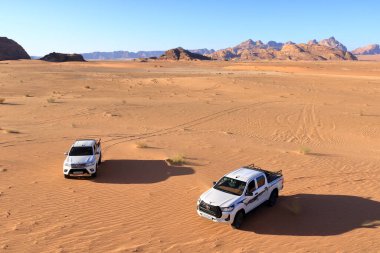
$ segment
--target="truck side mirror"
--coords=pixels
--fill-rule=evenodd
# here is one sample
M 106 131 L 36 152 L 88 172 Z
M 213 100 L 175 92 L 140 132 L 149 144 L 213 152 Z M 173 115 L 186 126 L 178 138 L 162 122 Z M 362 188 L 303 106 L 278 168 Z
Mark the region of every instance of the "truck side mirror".
M 248 196 L 253 196 L 253 192 L 251 192 L 247 191 L 245 195 Z
M 64 155 L 67 156 L 68 154 L 68 152 L 64 152 Z
M 97 150 L 96 155 L 99 155 L 101 153 L 98 151 Z
M 216 185 L 216 181 L 213 181 L 213 185 Z

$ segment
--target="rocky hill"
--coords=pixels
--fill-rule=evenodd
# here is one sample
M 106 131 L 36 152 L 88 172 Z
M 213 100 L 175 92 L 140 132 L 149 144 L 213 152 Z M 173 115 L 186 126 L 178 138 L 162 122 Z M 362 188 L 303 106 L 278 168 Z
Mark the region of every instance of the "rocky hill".
M 366 46 L 358 48 L 352 51 L 353 54 L 358 55 L 371 55 L 380 54 L 380 48 L 379 44 L 371 44 Z
M 285 43 L 270 41 L 266 44 L 259 40 L 257 42 L 250 39 L 241 43 L 236 46 L 219 50 L 209 55 L 212 59 L 223 60 L 241 60 L 245 61 L 256 60 L 308 60 L 314 61 L 317 60 L 356 60 L 356 57 L 346 50 L 346 47 L 333 37 L 321 41 L 311 40 L 306 44 L 304 43 L 296 44 L 290 41 Z
M 0 60 L 10 60 L 27 59 L 31 59 L 27 52 L 23 49 L 23 47 L 13 40 L 9 39 L 6 37 L 0 37 Z
M 158 58 L 161 60 L 177 60 L 175 61 L 182 60 L 188 61 L 199 60 L 211 60 L 211 58 L 200 54 L 193 53 L 180 47 L 177 48 L 168 50 Z
M 44 56 L 45 57 L 40 58 L 40 60 L 52 62 L 59 62 L 78 61 L 85 61 L 82 55 L 78 54 L 65 54 L 53 52 L 49 54 Z

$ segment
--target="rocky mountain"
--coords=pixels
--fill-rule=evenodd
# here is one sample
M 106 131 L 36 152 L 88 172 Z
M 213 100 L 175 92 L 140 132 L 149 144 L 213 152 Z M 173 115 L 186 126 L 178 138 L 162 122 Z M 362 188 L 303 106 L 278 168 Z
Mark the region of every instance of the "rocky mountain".
M 27 59 L 31 59 L 27 52 L 23 49 L 23 47 L 13 40 L 9 39 L 6 37 L 0 37 L 0 60 L 10 60 Z
M 159 57 L 165 53 L 165 51 L 162 51 L 158 50 L 156 51 L 142 51 L 134 52 L 124 51 L 102 52 L 83 53 L 82 56 L 83 54 L 84 59 L 89 60 L 120 60 L 131 59 L 142 58 Z M 210 54 L 215 52 L 216 51 L 212 49 L 208 49 L 204 48 L 205 49 L 198 49 L 188 50 L 188 51 L 199 54 L 203 55 L 206 54 Z
M 347 48 L 333 37 L 317 42 L 316 40 L 312 40 L 305 44 L 304 43 L 296 44 L 290 41 L 285 43 L 271 41 L 266 44 L 259 40 L 257 42 L 250 39 L 241 43 L 236 46 L 219 50 L 209 55 L 212 59 L 223 60 L 272 60 L 270 59 L 280 60 L 354 60 L 357 58 L 345 49 Z
M 330 37 L 330 38 L 319 41 L 318 44 L 321 45 L 326 46 L 331 48 L 335 48 L 341 50 L 345 52 L 347 51 L 347 49 L 343 44 L 338 41 L 333 37 Z
M 200 54 L 194 53 L 191 52 L 180 47 L 177 48 L 168 50 L 162 55 L 161 55 L 159 59 L 162 60 L 183 60 L 187 61 L 200 60 L 211 60 L 211 58 Z
M 366 46 L 358 48 L 352 51 L 353 54 L 358 55 L 371 55 L 380 54 L 380 48 L 379 44 L 371 44 Z
M 40 58 L 40 60 L 52 62 L 59 62 L 78 61 L 85 61 L 82 55 L 78 54 L 65 54 L 53 52 L 49 54 L 44 56 L 45 57 Z

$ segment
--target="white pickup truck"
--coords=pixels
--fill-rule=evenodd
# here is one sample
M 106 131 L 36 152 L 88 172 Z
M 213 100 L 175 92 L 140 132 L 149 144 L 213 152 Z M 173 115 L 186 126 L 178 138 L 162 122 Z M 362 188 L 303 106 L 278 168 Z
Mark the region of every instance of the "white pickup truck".
M 281 171 L 277 172 L 272 172 L 256 167 L 252 164 L 238 169 L 223 176 L 218 182 L 214 182 L 214 186 L 200 196 L 197 205 L 197 211 L 200 216 L 211 220 L 215 222 L 223 222 L 231 224 L 233 228 L 240 229 L 246 214 L 265 202 L 270 206 L 275 205 L 280 191 L 283 187 L 284 180 Z
M 72 176 L 87 176 L 96 177 L 98 165 L 101 163 L 102 155 L 100 140 L 88 139 L 82 139 L 80 140 L 76 140 L 74 144 L 71 146 L 70 151 L 65 153 L 66 158 L 63 164 L 63 173 L 65 178 L 68 178 Z

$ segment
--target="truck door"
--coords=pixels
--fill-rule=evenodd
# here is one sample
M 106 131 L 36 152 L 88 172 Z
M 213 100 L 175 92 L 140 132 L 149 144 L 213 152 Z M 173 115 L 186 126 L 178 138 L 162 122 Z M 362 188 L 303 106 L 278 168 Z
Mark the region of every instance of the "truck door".
M 255 193 L 253 194 L 255 195 L 259 198 L 258 199 L 257 201 L 259 205 L 265 201 L 268 200 L 269 196 L 268 197 L 269 193 L 268 186 L 266 182 L 266 177 L 263 175 L 260 176 L 256 178 L 257 184 L 257 189 Z
M 248 184 L 245 195 L 245 198 L 243 202 L 246 206 L 246 212 L 248 212 L 252 210 L 259 205 L 258 200 L 256 188 L 257 189 L 255 178 Z

